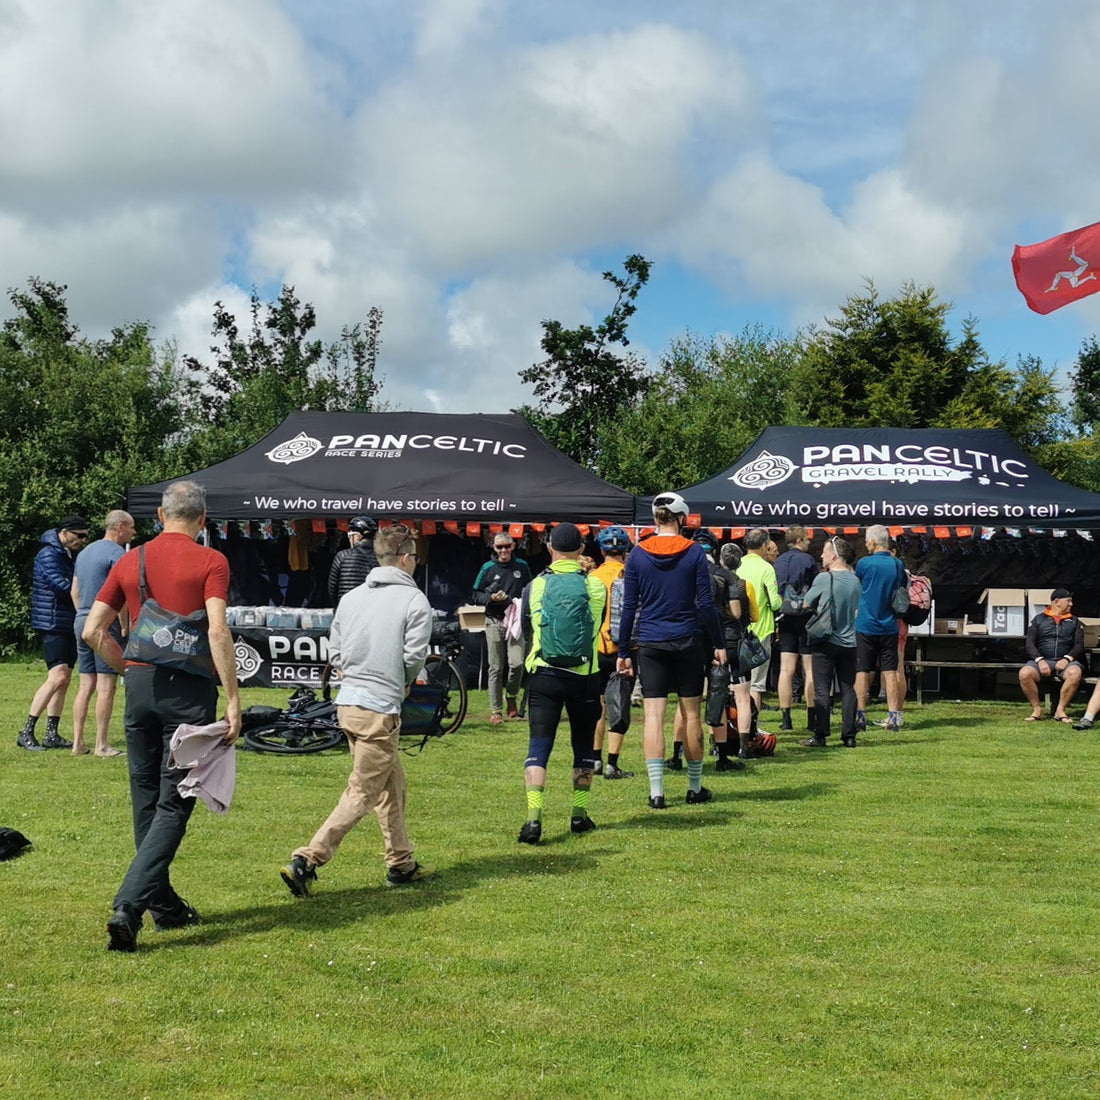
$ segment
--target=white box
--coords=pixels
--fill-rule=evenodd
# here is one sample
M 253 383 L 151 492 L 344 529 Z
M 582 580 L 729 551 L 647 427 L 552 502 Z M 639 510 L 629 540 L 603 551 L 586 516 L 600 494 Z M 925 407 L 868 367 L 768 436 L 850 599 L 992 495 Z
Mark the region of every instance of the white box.
M 1050 597 L 1053 589 L 1027 589 L 1028 602 L 1027 619 L 1025 625 L 1025 630 L 1035 616 L 1042 613 L 1050 603 Z
M 1028 621 L 1025 617 L 1027 610 L 1027 592 L 1023 589 L 986 589 L 978 601 L 986 605 L 986 615 L 985 622 L 990 636 L 1021 637 L 1025 635 Z
M 486 610 L 484 606 L 476 605 L 462 605 L 457 610 L 458 617 L 462 629 L 471 632 L 485 632 Z

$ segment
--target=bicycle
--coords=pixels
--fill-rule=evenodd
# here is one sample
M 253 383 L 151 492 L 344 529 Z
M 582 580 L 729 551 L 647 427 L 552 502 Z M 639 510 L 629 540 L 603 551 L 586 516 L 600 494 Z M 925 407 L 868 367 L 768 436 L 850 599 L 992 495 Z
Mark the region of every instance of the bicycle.
M 245 747 L 254 751 L 296 755 L 309 754 L 346 746 L 346 738 L 336 719 L 336 706 L 331 697 L 331 666 L 327 664 L 321 677 L 321 700 L 313 689 L 306 687 L 295 690 L 285 710 L 266 706 L 251 706 L 242 717 L 242 737 Z M 430 738 L 442 736 L 459 728 L 467 714 L 468 698 L 465 681 L 455 661 L 465 650 L 465 634 L 454 621 L 433 625 L 432 644 L 442 652 L 429 655 L 419 681 L 413 685 L 403 706 L 401 736 L 405 738 L 421 737 L 420 749 Z

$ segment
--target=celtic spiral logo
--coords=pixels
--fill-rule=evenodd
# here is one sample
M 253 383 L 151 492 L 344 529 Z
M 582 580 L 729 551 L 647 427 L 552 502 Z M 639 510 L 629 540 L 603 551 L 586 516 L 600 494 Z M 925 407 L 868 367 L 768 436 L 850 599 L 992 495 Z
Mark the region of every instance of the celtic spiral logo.
M 301 431 L 295 438 L 280 443 L 265 454 L 273 462 L 284 464 L 290 464 L 310 457 L 322 449 L 322 443 L 318 440 Z
M 262 659 L 258 651 L 244 640 L 236 640 L 234 647 L 234 653 L 238 680 L 243 681 L 252 677 L 260 670 Z
M 764 490 L 785 481 L 797 467 L 788 458 L 762 451 L 757 457 L 737 470 L 728 478 L 741 488 L 746 489 Z
M 153 641 L 159 648 L 167 648 L 173 645 L 174 636 L 173 631 L 166 627 L 161 627 L 156 630 L 152 636 Z

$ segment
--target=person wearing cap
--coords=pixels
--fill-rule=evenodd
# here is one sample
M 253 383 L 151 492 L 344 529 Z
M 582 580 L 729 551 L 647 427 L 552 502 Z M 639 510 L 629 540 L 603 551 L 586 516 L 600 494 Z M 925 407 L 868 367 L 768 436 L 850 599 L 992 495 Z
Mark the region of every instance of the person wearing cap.
M 516 542 L 508 532 L 500 531 L 493 538 L 493 556 L 481 567 L 473 586 L 472 603 L 486 608 L 485 636 L 488 652 L 488 687 L 490 710 L 490 724 L 499 725 L 503 720 L 505 698 L 509 720 L 519 718 L 517 701 L 524 665 L 523 639 L 510 637 L 504 623 L 505 613 L 513 600 L 519 599 L 531 579 L 530 568 L 524 559 L 514 556 Z
M 88 540 L 89 524 L 81 515 L 70 515 L 40 537 L 42 545 L 34 560 L 32 591 L 31 626 L 38 632 L 48 672 L 46 679 L 34 695 L 26 722 L 17 737 L 16 746 L 29 751 L 48 749 L 72 749 L 72 742 L 60 736 L 59 725 L 73 668 L 78 661 L 74 630 L 75 610 L 72 595 L 75 556 Z M 46 735 L 40 745 L 35 732 L 37 721 L 44 710 L 47 714 Z
M 714 662 L 726 663 L 727 655 L 711 587 L 707 558 L 701 546 L 680 534 L 689 509 L 681 495 L 671 492 L 657 495 L 651 504 L 657 532 L 638 544 L 625 563 L 618 665 L 620 674 L 634 675 L 634 661 L 630 647 L 635 618 L 639 617 L 637 658 L 644 699 L 644 743 L 651 809 L 666 809 L 663 781 L 665 764 L 664 720 L 669 694 L 676 693 L 684 718 L 684 747 L 689 783 L 687 804 L 706 803 L 714 796 L 701 783 L 703 752 L 701 712 L 705 665 L 709 664 L 705 643 L 712 648 Z M 707 643 L 699 641 L 700 624 Z
M 92 694 L 96 695 L 95 718 L 96 727 L 95 756 L 110 757 L 121 755 L 120 751 L 108 745 L 108 734 L 117 685 L 118 673 L 84 641 L 82 634 L 94 601 L 115 562 L 121 558 L 135 531 L 134 518 L 125 510 L 112 510 L 104 520 L 104 537 L 88 545 L 80 554 L 75 564 L 72 597 L 77 610 L 74 631 L 77 649 L 79 682 L 77 694 L 73 704 L 73 755 L 84 755 L 89 751 L 84 741 L 84 731 Z M 122 626 L 129 622 L 124 609 L 110 629 L 119 645 L 123 644 Z
M 371 516 L 361 515 L 352 518 L 349 522 L 349 546 L 336 554 L 329 572 L 328 591 L 330 605 L 335 609 L 346 594 L 364 582 L 372 569 L 377 568 L 379 564 L 372 545 L 373 538 L 378 529 L 378 523 Z
M 1072 613 L 1073 595 L 1066 587 L 1057 587 L 1052 591 L 1049 606 L 1031 620 L 1025 640 L 1025 649 L 1029 659 L 1019 672 L 1021 689 L 1032 710 L 1026 721 L 1033 722 L 1045 718 L 1040 701 L 1040 681 L 1049 678 L 1062 683 L 1053 718 L 1057 721 L 1068 723 L 1072 722 L 1065 709 L 1079 689 L 1083 672 L 1082 658 L 1084 653 L 1083 626 Z M 1089 708 L 1094 704 L 1090 698 Z
M 550 535 L 551 565 L 531 582 L 523 597 L 523 623 L 531 641 L 525 664 L 530 677 L 527 696 L 530 737 L 524 772 L 528 816 L 518 836 L 518 843 L 537 844 L 541 838 L 543 805 L 547 769 L 563 708 L 568 716 L 573 754 L 573 797 L 570 826 L 571 832 L 581 834 L 596 828 L 586 809 L 595 765 L 594 732 L 600 715 L 599 636 L 607 601 L 607 590 L 598 578 L 582 572 L 579 561 L 585 540 L 576 525 L 567 522 L 556 525 Z M 584 652 L 555 653 L 550 641 L 583 645 Z
M 599 663 L 601 714 L 596 727 L 594 745 L 596 756 L 596 770 L 607 780 L 632 779 L 635 773 L 619 768 L 619 758 L 624 740 L 624 733 L 607 732 L 605 693 L 611 673 L 615 671 L 618 647 L 611 634 L 612 587 L 623 574 L 627 555 L 633 544 L 622 526 L 611 526 L 600 531 L 597 542 L 604 556 L 603 562 L 591 574 L 603 583 L 607 591 L 607 603 L 599 634 Z M 601 754 L 606 736 L 608 747 L 607 763 L 603 766 Z

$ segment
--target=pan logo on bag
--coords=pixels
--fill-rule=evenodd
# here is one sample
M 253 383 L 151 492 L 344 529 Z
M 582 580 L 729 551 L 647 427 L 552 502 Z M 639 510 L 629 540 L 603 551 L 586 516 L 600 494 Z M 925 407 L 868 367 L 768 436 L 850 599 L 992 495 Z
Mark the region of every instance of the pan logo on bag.
M 323 444 L 318 440 L 302 432 L 292 439 L 280 443 L 266 453 L 266 457 L 273 462 L 288 465 L 311 457 L 323 448 Z
M 257 650 L 245 641 L 238 639 L 234 645 L 234 651 L 238 682 L 248 680 L 258 672 L 262 663 L 262 658 Z

